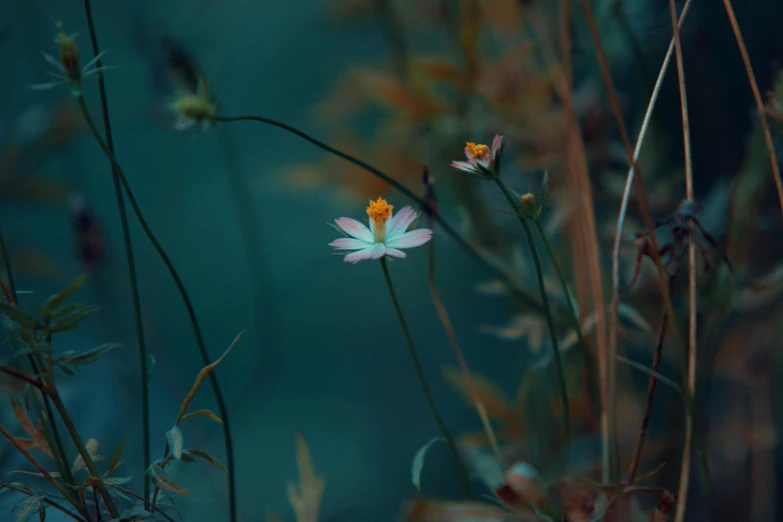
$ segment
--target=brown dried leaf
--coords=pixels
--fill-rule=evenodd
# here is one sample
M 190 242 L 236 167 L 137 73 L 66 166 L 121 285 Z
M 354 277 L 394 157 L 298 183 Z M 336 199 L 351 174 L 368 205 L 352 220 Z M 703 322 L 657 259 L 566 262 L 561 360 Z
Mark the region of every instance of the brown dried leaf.
M 288 493 L 289 501 L 297 516 L 297 522 L 318 522 L 318 516 L 321 502 L 325 488 L 325 479 L 316 476 L 306 440 L 301 433 L 296 433 L 296 457 L 299 476 L 299 486 L 293 483 L 288 484 Z
M 13 403 L 14 413 L 20 427 L 32 438 L 26 439 L 15 437 L 15 440 L 26 450 L 37 450 L 52 458 L 54 458 L 43 431 L 43 426 L 39 426 L 36 430 L 25 409 L 21 404 L 14 400 Z
M 528 516 L 510 512 L 498 506 L 488 503 L 468 501 L 463 502 L 449 501 L 444 501 L 422 498 L 416 498 L 409 501 L 404 508 L 403 519 L 410 522 L 495 522 L 511 520 L 519 521 L 536 520 L 535 516 Z
M 506 420 L 509 416 L 509 411 L 508 402 L 502 391 L 493 382 L 486 378 L 476 374 L 472 374 L 472 380 L 478 396 L 485 406 L 488 416 L 497 420 Z M 475 407 L 469 385 L 462 372 L 453 368 L 443 368 L 443 374 L 446 379 L 463 397 L 471 407 Z
M 99 462 L 105 460 L 105 457 L 96 454 L 100 445 L 96 439 L 89 439 L 86 445 L 87 451 L 93 462 Z M 80 470 L 85 468 L 86 466 L 82 455 L 79 455 L 75 460 L 71 470 L 72 473 L 75 473 Z

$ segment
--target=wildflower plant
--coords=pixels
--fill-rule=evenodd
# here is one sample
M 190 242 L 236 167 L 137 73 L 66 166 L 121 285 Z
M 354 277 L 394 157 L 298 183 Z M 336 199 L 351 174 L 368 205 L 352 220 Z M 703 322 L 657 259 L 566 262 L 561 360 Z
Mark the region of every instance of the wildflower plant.
M 184 89 L 179 89 L 167 106 L 169 110 L 178 116 L 175 126 L 175 130 L 186 130 L 197 124 L 201 126 L 201 131 L 206 131 L 210 129 L 213 124 L 214 119 L 220 107 L 220 103 L 216 102 L 211 94 L 206 79 L 200 78 L 195 92 Z
M 81 86 L 90 79 L 106 70 L 117 68 L 113 66 L 106 66 L 98 67 L 97 65 L 106 51 L 100 53 L 82 67 L 81 65 L 79 49 L 76 40 L 79 33 L 69 34 L 65 32 L 61 22 L 56 22 L 58 34 L 54 42 L 57 46 L 59 60 L 46 53 L 42 53 L 45 60 L 60 72 L 48 72 L 58 81 L 32 85 L 32 89 L 40 91 L 52 89 L 60 85 L 70 86 L 73 95 L 76 96 L 81 93 Z
M 401 259 L 406 257 L 406 253 L 400 250 L 422 246 L 432 238 L 432 230 L 426 229 L 408 230 L 418 217 L 418 213 L 409 206 L 403 207 L 396 215 L 392 215 L 393 206 L 388 204 L 383 198 L 379 197 L 376 201 L 371 200 L 366 210 L 369 220 L 369 227 L 352 218 L 342 217 L 335 220 L 336 229 L 346 237 L 337 239 L 328 245 L 339 251 L 347 250 L 353 252 L 346 255 L 344 261 L 355 264 L 363 260 L 379 259 L 385 256 Z

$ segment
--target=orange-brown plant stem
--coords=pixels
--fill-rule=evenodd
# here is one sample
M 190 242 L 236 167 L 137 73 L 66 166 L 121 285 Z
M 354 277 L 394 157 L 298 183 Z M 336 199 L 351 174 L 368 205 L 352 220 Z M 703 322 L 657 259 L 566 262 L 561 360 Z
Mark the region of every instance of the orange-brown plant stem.
M 480 397 L 461 349 L 455 332 L 444 304 L 440 296 L 435 277 L 435 237 L 430 240 L 428 247 L 428 282 L 433 301 L 458 361 L 470 394 L 480 418 L 492 450 L 501 469 L 504 470 L 504 462 L 498 444 L 496 436 L 489 420 L 485 405 Z M 429 225 L 432 229 L 432 220 L 430 216 Z
M 724 6 L 726 11 L 739 48 L 746 71 L 762 127 L 766 145 L 768 150 L 781 211 L 783 214 L 783 184 L 772 137 L 765 110 L 764 109 L 764 103 L 759 90 L 752 67 L 746 46 L 741 32 L 730 0 L 723 0 Z
M 692 162 L 689 121 L 686 85 L 680 33 L 678 25 L 676 8 L 674 0 L 669 0 L 678 75 L 678 82 L 681 105 L 682 124 L 686 185 L 686 196 L 691 202 L 695 200 L 693 181 Z M 687 377 L 687 384 L 686 391 L 692 402 L 695 394 L 696 372 L 697 338 L 696 265 L 695 226 L 691 221 L 690 226 L 691 240 L 688 245 L 689 318 Z M 690 477 L 694 422 L 693 416 L 689 415 L 686 419 L 686 429 L 675 515 L 675 522 L 684 522 Z
M 660 291 L 663 297 L 666 311 L 670 315 L 673 337 L 679 340 L 679 334 L 671 300 L 668 291 L 667 276 L 660 258 L 657 238 L 650 211 L 649 203 L 644 185 L 629 137 L 620 105 L 614 86 L 606 55 L 601 43 L 597 26 L 588 0 L 581 0 L 592 39 L 596 47 L 601 71 L 608 92 L 611 108 L 618 126 L 631 169 L 637 173 L 633 179 L 643 219 L 652 248 L 652 256 L 658 271 Z M 611 469 L 604 469 L 605 479 L 612 483 L 618 462 L 616 447 L 616 422 L 615 411 L 616 395 L 614 391 L 616 368 L 619 289 L 614 283 L 612 309 L 609 320 L 609 357 L 608 366 L 609 394 L 607 408 L 607 427 L 612 443 L 611 447 L 606 449 L 610 454 Z
M 34 387 L 39 390 L 43 390 L 43 385 L 35 380 L 29 377 L 23 373 L 11 367 L 4 365 L 0 365 L 0 372 L 4 373 L 15 378 L 24 382 Z
M 642 454 L 651 415 L 654 395 L 656 389 L 657 379 L 654 375 L 650 375 L 644 413 L 640 430 L 632 458 L 626 482 L 626 487 L 632 487 L 637 473 Z M 652 372 L 658 372 L 660 364 L 664 342 L 668 324 L 668 315 L 664 310 L 661 323 L 656 346 L 651 365 Z
M 68 491 L 38 463 L 10 433 L 0 424 L 0 432 L 16 449 L 20 453 L 35 467 L 42 476 L 45 479 L 52 484 L 63 497 L 68 498 Z

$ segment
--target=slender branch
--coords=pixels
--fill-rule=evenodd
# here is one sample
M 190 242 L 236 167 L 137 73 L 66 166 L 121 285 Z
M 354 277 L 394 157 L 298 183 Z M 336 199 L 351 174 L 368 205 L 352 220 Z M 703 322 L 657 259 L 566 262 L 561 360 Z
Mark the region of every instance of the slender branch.
M 686 185 L 686 198 L 695 201 L 693 183 L 692 158 L 686 84 L 680 33 L 677 21 L 677 14 L 674 0 L 669 0 L 672 28 L 674 37 L 682 120 Z M 689 330 L 687 374 L 687 383 L 686 392 L 693 402 L 695 392 L 696 372 L 697 340 L 696 265 L 695 226 L 691 221 L 690 226 L 691 240 L 688 244 L 689 274 L 688 278 L 689 286 Z M 686 429 L 675 515 L 675 522 L 684 522 L 690 478 L 692 445 L 693 439 L 693 427 L 694 419 L 689 415 L 686 419 Z
M 466 469 L 454 438 L 440 414 L 428 383 L 409 329 L 392 283 L 385 256 L 380 259 L 386 283 L 395 309 L 400 322 L 412 360 L 414 364 L 418 378 L 422 387 L 432 414 L 451 450 L 456 461 L 460 477 L 465 494 L 470 498 L 470 483 Z
M 127 265 L 138 346 L 138 353 L 140 369 L 141 405 L 141 424 L 143 447 L 143 469 L 146 470 L 150 464 L 150 434 L 149 391 L 146 344 L 138 285 L 138 279 L 134 259 L 134 255 L 127 212 L 117 169 L 112 164 L 112 176 L 116 201 L 120 217 Z M 107 148 L 116 158 L 114 146 L 104 77 L 101 68 L 101 62 L 99 58 L 96 63 L 98 74 L 98 84 Z M 92 46 L 92 50 L 95 57 L 99 56 L 100 49 L 93 19 L 90 0 L 84 0 L 84 9 Z M 143 481 L 145 508 L 148 507 L 150 485 L 148 477 L 144 474 Z
M 81 95 L 77 100 L 90 129 L 99 145 L 116 170 L 132 208 L 142 228 L 168 270 L 175 283 L 186 308 L 202 361 L 206 365 L 210 365 L 210 360 L 199 324 L 192 303 L 181 279 L 173 264 L 147 223 L 135 198 L 125 175 L 120 165 L 105 143 L 97 129 L 86 105 Z M 234 484 L 234 452 L 228 413 L 223 396 L 216 377 L 213 372 L 208 376 L 221 418 L 225 444 L 229 482 Z M 231 503 L 232 496 L 230 495 L 229 511 L 236 517 L 236 506 Z M 230 522 L 235 522 L 235 517 Z
M 143 498 L 130 490 L 117 485 L 109 484 L 109 488 L 110 487 L 139 500 L 143 500 Z M 162 509 L 154 505 L 153 504 L 152 509 L 157 512 L 164 517 L 167 521 L 172 522 L 176 522 L 173 518 L 165 513 Z
M 724 5 L 738 45 L 746 71 L 762 127 L 766 146 L 768 151 L 781 211 L 783 214 L 783 183 L 774 146 L 772 135 L 764 108 L 764 104 L 758 87 L 744 40 L 741 32 L 730 0 L 723 0 Z
M 288 124 L 272 119 L 260 116 L 247 115 L 234 117 L 214 116 L 213 121 L 222 122 L 254 121 L 271 125 L 291 133 L 332 154 L 358 166 L 386 182 L 408 198 L 415 202 L 423 208 L 429 208 L 428 203 L 409 189 L 383 172 L 369 164 L 331 146 Z M 517 283 L 509 273 L 489 260 L 478 248 L 458 233 L 456 229 L 443 219 L 441 215 L 436 214 L 434 218 L 447 234 L 476 259 L 500 277 L 509 288 L 513 296 L 525 305 L 540 314 L 544 313 L 542 306 Z
M 565 444 L 570 443 L 570 417 L 568 396 L 564 370 L 557 337 L 557 332 L 550 311 L 548 299 L 546 292 L 540 258 L 528 224 L 525 218 L 520 215 L 519 220 L 524 230 L 528 242 L 528 246 L 534 261 L 540 295 L 548 325 L 560 390 L 563 413 L 564 435 Z M 518 202 L 514 198 L 500 178 L 496 176 L 495 181 L 511 207 L 512 211 L 516 211 Z
M 81 522 L 87 522 L 87 519 L 81 517 L 65 508 L 58 503 L 48 498 L 38 495 L 42 502 L 50 506 L 76 521 Z M 24 490 L 4 483 L 0 483 L 0 489 L 7 489 L 7 490 L 32 496 Z
M 67 490 L 48 472 L 40 465 L 30 453 L 26 451 L 24 447 L 0 424 L 0 432 L 16 449 L 20 453 L 35 467 L 45 480 L 46 479 L 62 495 L 67 498 L 68 494 Z
M 0 365 L 0 373 L 4 373 L 24 382 L 34 387 L 39 390 L 43 390 L 43 385 L 34 379 L 29 377 L 23 373 L 11 367 L 4 365 Z
M 641 458 L 642 453 L 651 416 L 653 400 L 657 382 L 655 375 L 659 369 L 663 346 L 666 334 L 668 323 L 668 314 L 664 312 L 659 332 L 658 339 L 651 366 L 653 374 L 650 375 L 644 413 L 642 423 L 629 469 L 628 476 L 626 483 L 628 488 L 633 485 Z

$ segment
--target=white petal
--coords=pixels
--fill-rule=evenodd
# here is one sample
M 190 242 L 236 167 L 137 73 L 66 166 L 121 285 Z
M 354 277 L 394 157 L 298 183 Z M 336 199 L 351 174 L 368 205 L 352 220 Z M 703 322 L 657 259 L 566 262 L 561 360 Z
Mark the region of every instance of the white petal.
M 344 261 L 355 264 L 363 260 L 377 259 L 383 256 L 386 250 L 385 246 L 381 243 L 376 243 L 371 246 L 345 256 Z
M 387 246 L 386 249 L 386 255 L 390 257 L 397 258 L 401 259 L 406 257 L 406 253 L 402 251 L 395 248 L 392 248 Z
M 387 240 L 393 239 L 396 236 L 404 233 L 411 224 L 417 218 L 417 212 L 413 210 L 410 206 L 407 205 L 399 211 L 395 215 L 391 217 L 387 223 L 387 232 L 386 236 Z
M 358 221 L 351 218 L 342 217 L 335 220 L 337 226 L 351 236 L 355 238 L 369 243 L 373 243 L 373 236 L 371 231 L 364 225 Z
M 432 231 L 428 229 L 418 229 L 400 235 L 387 242 L 387 246 L 393 248 L 411 248 L 420 246 L 429 241 L 432 237 Z
M 372 246 L 372 244 L 358 239 L 350 238 L 340 238 L 328 244 L 338 250 L 358 250 L 370 247 Z

